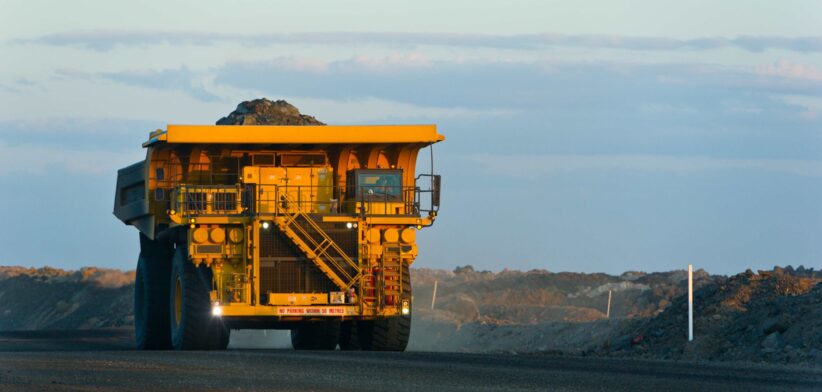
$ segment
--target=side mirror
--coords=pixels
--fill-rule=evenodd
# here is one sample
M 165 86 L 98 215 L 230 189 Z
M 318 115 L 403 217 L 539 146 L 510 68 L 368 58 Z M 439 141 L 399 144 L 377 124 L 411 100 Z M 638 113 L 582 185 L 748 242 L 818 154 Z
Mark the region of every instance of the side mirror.
M 435 175 L 431 177 L 431 184 L 432 198 L 431 200 L 433 209 L 438 209 L 440 205 L 441 175 Z

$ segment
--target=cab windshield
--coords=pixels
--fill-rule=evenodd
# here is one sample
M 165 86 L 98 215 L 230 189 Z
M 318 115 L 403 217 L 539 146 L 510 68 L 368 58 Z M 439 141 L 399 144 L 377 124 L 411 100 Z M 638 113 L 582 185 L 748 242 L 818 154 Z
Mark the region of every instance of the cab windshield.
M 381 199 L 396 200 L 401 200 L 402 196 L 401 173 L 398 171 L 384 172 L 361 172 L 357 173 L 357 196 L 373 197 Z

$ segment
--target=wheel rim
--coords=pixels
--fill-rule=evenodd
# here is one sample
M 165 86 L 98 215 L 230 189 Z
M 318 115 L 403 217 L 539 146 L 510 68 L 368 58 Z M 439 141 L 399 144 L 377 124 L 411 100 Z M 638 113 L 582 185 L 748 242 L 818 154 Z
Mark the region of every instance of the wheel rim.
M 174 305 L 175 325 L 179 327 L 182 316 L 182 287 L 180 277 L 176 277 L 175 290 Z

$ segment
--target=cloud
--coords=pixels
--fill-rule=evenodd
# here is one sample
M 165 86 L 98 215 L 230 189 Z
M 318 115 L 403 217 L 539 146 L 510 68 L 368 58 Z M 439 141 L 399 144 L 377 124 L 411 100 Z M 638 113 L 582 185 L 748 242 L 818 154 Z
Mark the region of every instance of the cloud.
M 477 119 L 486 119 L 494 117 L 504 117 L 516 115 L 518 111 L 501 109 L 479 110 L 461 107 L 445 107 L 421 106 L 375 98 L 369 98 L 339 101 L 339 100 L 294 97 L 287 99 L 301 108 L 310 108 L 312 114 L 326 122 L 348 124 L 356 123 L 393 122 L 432 122 L 454 120 Z
M 739 36 L 734 38 L 718 37 L 703 37 L 691 39 L 678 39 L 666 37 L 644 37 L 602 34 L 566 34 L 550 33 L 505 35 L 445 33 L 359 32 L 316 32 L 269 34 L 239 34 L 181 31 L 101 30 L 86 30 L 55 33 L 27 39 L 18 39 L 12 42 L 19 44 L 38 44 L 56 46 L 66 46 L 98 51 L 109 51 L 119 47 L 143 47 L 161 45 L 184 46 L 208 46 L 226 42 L 250 46 L 266 46 L 279 44 L 340 45 L 357 45 L 366 44 L 395 46 L 400 45 L 417 46 L 478 47 L 528 50 L 563 47 L 604 48 L 645 51 L 707 50 L 725 48 L 735 48 L 753 52 L 775 49 L 806 53 L 822 53 L 822 37 Z
M 803 118 L 810 120 L 817 120 L 822 112 L 822 97 L 794 96 L 788 95 L 781 98 L 787 103 L 801 108 L 804 110 L 801 114 Z
M 39 138 L 63 135 L 67 138 L 82 136 L 96 137 L 117 136 L 132 135 L 136 132 L 145 137 L 152 128 L 164 124 L 158 120 L 144 119 L 137 119 L 111 118 L 69 117 L 28 116 L 12 120 L 0 117 L 0 136 L 12 134 L 29 134 Z M 66 142 L 61 139 L 61 143 Z
M 25 78 L 19 78 L 15 80 L 15 83 L 22 86 L 35 86 L 38 84 L 37 83 L 29 79 Z
M 785 78 L 811 81 L 816 82 L 822 82 L 822 69 L 815 67 L 815 66 L 791 62 L 783 59 L 771 65 L 763 66 L 759 67 L 757 70 L 760 75 L 775 76 Z
M 627 171 L 654 172 L 677 174 L 689 174 L 710 171 L 723 171 L 746 170 L 782 173 L 808 177 L 822 178 L 822 160 L 717 158 L 704 156 L 634 155 L 576 155 L 572 154 L 526 155 L 466 154 L 457 158 L 480 167 L 492 174 L 517 177 L 525 177 L 542 176 L 575 171 Z
M 0 176 L 20 173 L 40 175 L 53 172 L 62 173 L 101 175 L 110 175 L 120 168 L 139 160 L 144 153 L 138 149 L 127 153 L 85 149 L 67 149 L 62 147 L 46 146 L 33 144 L 17 145 L 12 146 L 0 141 Z
M 809 139 L 796 149 L 797 138 L 807 139 L 811 128 L 818 132 L 819 119 L 811 109 L 782 97 L 819 97 L 822 81 L 794 78 L 779 72 L 764 72 L 759 69 L 683 63 L 659 64 L 596 62 L 461 60 L 449 61 L 435 60 L 413 53 L 400 56 L 357 56 L 336 62 L 310 58 L 286 57 L 263 61 L 233 61 L 212 69 L 194 70 L 184 67 L 162 70 L 130 70 L 90 74 L 74 71 L 61 71 L 61 78 L 78 77 L 75 84 L 82 86 L 87 78 L 159 91 L 185 94 L 204 104 L 199 113 L 213 113 L 213 119 L 225 114 L 220 106 L 255 97 L 288 98 L 306 112 L 332 122 L 413 121 L 445 122 L 486 120 L 472 125 L 475 131 L 491 132 L 492 125 L 530 138 L 530 142 L 497 141 L 494 148 L 531 149 L 546 142 L 550 146 L 575 146 L 572 151 L 619 151 L 618 145 L 636 153 L 722 153 L 722 148 L 738 151 L 744 146 L 757 150 L 781 146 L 779 156 L 790 156 L 786 151 L 800 151 L 806 157 L 815 145 Z M 479 141 L 465 141 L 477 151 L 488 151 Z M 101 84 L 94 91 L 117 91 L 116 86 Z M 170 113 L 181 111 L 177 102 L 169 101 Z M 155 115 L 172 122 L 168 114 L 155 108 Z M 130 87 L 118 95 L 134 95 Z M 213 122 L 201 114 L 199 122 Z M 665 144 L 666 150 L 654 149 Z
M 184 66 L 178 69 L 148 70 L 121 71 L 119 72 L 106 72 L 95 74 L 99 78 L 134 86 L 163 90 L 171 90 L 184 91 L 195 98 L 206 102 L 221 100 L 218 96 L 210 92 L 204 87 L 203 83 L 196 80 L 201 76 Z
M 195 72 L 185 66 L 175 69 L 163 69 L 159 70 L 147 69 L 126 70 L 111 72 L 100 72 L 92 73 L 70 68 L 61 68 L 54 71 L 54 76 L 59 79 L 83 79 L 90 80 L 94 79 L 110 81 L 126 85 L 166 91 L 182 91 L 194 98 L 206 102 L 213 102 L 222 100 L 219 96 L 213 93 L 205 86 L 208 76 L 202 72 Z
M 214 83 L 240 89 L 257 90 L 270 94 L 341 100 L 363 99 L 371 97 L 421 106 L 464 107 L 475 109 L 498 108 L 516 110 L 537 109 L 551 111 L 555 108 L 583 108 L 589 111 L 606 110 L 610 112 L 633 110 L 644 105 L 648 114 L 668 112 L 677 107 L 677 114 L 697 114 L 701 108 L 716 110 L 710 101 L 733 100 L 739 95 L 764 94 L 818 95 L 822 88 L 822 80 L 797 79 L 784 73 L 700 64 L 643 64 L 639 63 L 538 61 L 532 62 L 493 61 L 437 61 L 420 58 L 416 62 L 393 58 L 355 58 L 346 60 L 323 62 L 318 60 L 306 61 L 287 58 L 252 62 L 230 62 L 214 70 Z
M 0 84 L 0 92 L 14 94 L 19 94 L 23 92 L 19 89 L 11 86 Z

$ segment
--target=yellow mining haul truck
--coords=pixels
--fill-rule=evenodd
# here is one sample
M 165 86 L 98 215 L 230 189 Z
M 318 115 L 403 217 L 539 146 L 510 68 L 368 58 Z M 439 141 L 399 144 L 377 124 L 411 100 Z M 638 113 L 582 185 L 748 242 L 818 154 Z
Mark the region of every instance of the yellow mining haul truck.
M 205 126 L 169 125 L 166 130 L 155 130 L 143 145 L 148 151 L 146 159 L 118 171 L 114 216 L 140 230 L 140 251 L 135 288 L 135 340 L 139 349 L 226 349 L 231 329 L 290 329 L 294 349 L 322 349 L 403 351 L 410 336 L 412 301 L 409 267 L 417 255 L 416 231 L 433 224 L 440 204 L 440 177 L 432 173 L 415 174 L 419 150 L 444 140 L 433 125 L 365 126 Z

